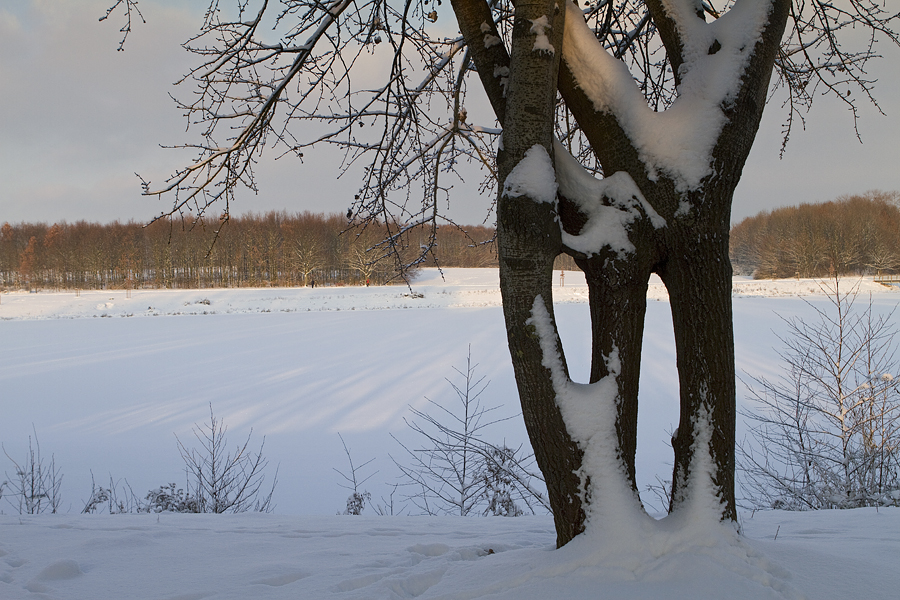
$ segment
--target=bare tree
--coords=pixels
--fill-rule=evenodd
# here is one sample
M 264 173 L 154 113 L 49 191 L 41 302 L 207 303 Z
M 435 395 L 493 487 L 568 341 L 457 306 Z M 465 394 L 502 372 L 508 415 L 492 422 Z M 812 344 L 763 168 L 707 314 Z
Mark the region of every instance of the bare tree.
M 51 455 L 50 461 L 46 462 L 42 455 L 39 441 L 35 430 L 33 439 L 29 435 L 28 450 L 25 458 L 21 463 L 12 458 L 3 446 L 3 451 L 13 466 L 13 476 L 6 474 L 7 480 L 0 484 L 0 497 L 3 497 L 3 488 L 7 489 L 6 496 L 7 502 L 21 514 L 39 514 L 47 512 L 57 513 L 61 502 L 60 489 L 62 481 L 62 476 L 55 462 L 55 456 Z
M 386 223 L 385 248 L 399 251 L 411 226 L 436 227 L 459 166 L 470 161 L 484 170 L 486 190 L 496 189 L 499 265 L 509 346 L 529 436 L 547 484 L 560 546 L 584 530 L 593 504 L 609 486 L 636 486 L 634 475 L 639 370 L 647 283 L 652 272 L 661 275 L 671 299 L 680 383 L 681 418 L 674 441 L 673 512 L 693 495 L 711 493 L 720 505 L 720 518 L 735 519 L 734 484 L 735 383 L 728 236 L 732 198 L 761 119 L 773 72 L 788 94 L 788 131 L 819 90 L 838 96 L 855 115 L 857 97 L 873 99 L 866 68 L 878 40 L 900 45 L 893 28 L 899 17 L 872 0 L 849 0 L 841 5 L 821 0 L 737 0 L 718 7 L 693 0 L 603 0 L 583 8 L 565 0 L 450 0 L 460 34 L 447 39 L 440 9 L 427 0 L 262 1 L 241 3 L 228 15 L 213 0 L 197 36 L 186 44 L 201 62 L 186 78 L 197 90 L 179 106 L 202 129 L 195 161 L 155 188 L 146 182 L 146 194 L 171 194 L 173 213 L 192 207 L 197 215 L 219 200 L 227 212 L 241 186 L 256 190 L 252 169 L 266 146 L 300 158 L 316 144 L 342 147 L 345 167 L 362 163 L 361 186 L 347 216 Z M 552 267 L 559 253 L 571 254 L 585 273 L 590 292 L 593 346 L 589 389 L 571 382 L 552 313 Z M 588 407 L 603 413 L 614 406 L 616 452 L 596 464 L 619 461 L 627 481 L 611 481 L 589 467 L 585 456 L 607 447 L 575 417 Z M 476 76 L 495 114 L 479 114 L 465 93 Z M 424 261 L 431 242 L 407 263 Z M 385 65 L 375 82 L 372 61 Z
M 226 434 L 227 428 L 220 419 L 215 418 L 211 405 L 209 422 L 194 427 L 194 435 L 200 445 L 199 449 L 186 447 L 176 435 L 178 447 L 185 464 L 188 478 L 188 495 L 197 506 L 194 512 L 209 513 L 269 512 L 273 509 L 272 496 L 277 480 L 277 470 L 267 494 L 263 488 L 268 461 L 262 454 L 264 439 L 257 453 L 253 453 L 249 447 L 252 431 L 243 444 L 236 446 L 233 453 L 228 451 Z
M 318 240 L 309 235 L 294 241 L 294 259 L 296 266 L 302 277 L 302 281 L 303 285 L 307 285 L 311 280 L 310 278 L 313 273 L 324 266 L 325 262 L 321 245 Z
M 523 514 L 522 505 L 533 514 L 537 508 L 549 509 L 545 494 L 539 489 L 541 478 L 533 472 L 533 456 L 524 454 L 521 448 L 509 448 L 505 444 L 495 445 L 485 440 L 483 431 L 492 425 L 513 417 L 490 420 L 489 415 L 498 407 L 485 407 L 480 399 L 489 382 L 476 375 L 477 363 L 473 364 L 470 349 L 465 370 L 453 369 L 462 379 L 461 385 L 447 379 L 456 397 L 450 408 L 429 399 L 432 411 L 411 410 L 417 420 L 407 421 L 409 428 L 419 436 L 420 444 L 413 448 L 397 440 L 406 453 L 409 463 L 393 459 L 404 479 L 404 486 L 411 490 L 406 498 L 426 514 L 449 514 L 464 516 L 476 514 L 514 516 Z
M 769 507 L 798 510 L 897 504 L 900 500 L 900 389 L 897 371 L 894 312 L 875 316 L 870 298 L 868 306 L 857 310 L 858 285 L 842 291 L 838 277 L 822 286 L 832 305 L 823 309 L 809 303 L 816 311 L 815 321 L 798 318 L 783 319 L 788 332 L 781 339 L 785 349 L 780 353 L 784 371 L 780 379 L 753 378 L 749 390 L 758 407 L 744 413 L 753 424 L 752 437 L 741 446 L 741 466 L 752 503 Z
M 334 469 L 347 483 L 339 485 L 352 492 L 347 499 L 344 515 L 361 515 L 367 503 L 371 501 L 371 493 L 365 490 L 361 489 L 362 485 L 378 472 L 372 473 L 364 478 L 358 478 L 357 474 L 375 459 L 370 459 L 360 465 L 354 465 L 352 456 L 343 438 L 339 433 L 340 438 L 348 460 L 350 468 L 348 473 Z
M 892 203 L 900 192 L 890 193 L 871 191 L 861 195 L 843 196 L 828 202 L 782 208 L 747 218 L 732 229 L 731 252 L 736 268 L 760 278 L 771 277 L 826 277 L 830 274 L 843 275 L 890 271 L 900 266 L 896 249 L 900 244 L 900 209 Z

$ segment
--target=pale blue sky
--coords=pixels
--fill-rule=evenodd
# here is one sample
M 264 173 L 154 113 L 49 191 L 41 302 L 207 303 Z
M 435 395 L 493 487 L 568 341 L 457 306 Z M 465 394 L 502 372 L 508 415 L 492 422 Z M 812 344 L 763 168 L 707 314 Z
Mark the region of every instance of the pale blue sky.
M 0 221 L 148 220 L 169 204 L 166 200 L 142 197 L 136 172 L 158 184 L 191 156 L 158 147 L 185 141 L 185 121 L 169 98 L 173 82 L 188 70 L 193 58 L 178 45 L 196 31 L 204 1 L 140 0 L 147 24 L 136 24 L 124 52 L 117 52 L 119 21 L 98 23 L 109 0 L 4 0 L 0 14 Z M 830 200 L 842 194 L 861 193 L 871 189 L 900 190 L 900 150 L 900 51 L 885 46 L 889 58 L 870 71 L 881 80 L 876 91 L 886 116 L 863 104 L 859 126 L 864 143 L 856 141 L 850 114 L 833 101 L 823 98 L 808 116 L 806 131 L 795 130 L 784 159 L 779 160 L 781 122 L 785 113 L 777 100 L 770 104 L 735 198 L 733 220 L 779 206 Z M 258 171 L 259 194 L 239 193 L 234 212 L 291 211 L 344 212 L 359 185 L 349 176 L 338 181 L 335 154 L 319 149 L 306 152 L 305 162 L 264 160 Z M 461 223 L 481 223 L 489 198 L 478 199 L 469 189 L 452 198 L 458 207 L 450 213 Z

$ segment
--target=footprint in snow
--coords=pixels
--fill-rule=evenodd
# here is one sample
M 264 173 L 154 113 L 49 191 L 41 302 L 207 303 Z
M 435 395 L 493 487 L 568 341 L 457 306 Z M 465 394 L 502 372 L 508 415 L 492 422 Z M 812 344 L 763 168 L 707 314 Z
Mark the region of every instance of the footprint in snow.
M 42 581 L 51 581 L 71 579 L 75 578 L 83 574 L 82 570 L 76 561 L 70 559 L 66 559 L 55 562 L 49 565 L 43 569 L 36 575 L 35 580 Z
M 42 569 L 29 583 L 25 585 L 25 589 L 33 593 L 45 593 L 52 592 L 53 588 L 45 584 L 49 582 L 62 581 L 76 578 L 84 574 L 76 561 L 69 559 L 59 561 L 55 562 Z
M 440 568 L 428 572 L 415 574 L 405 578 L 389 581 L 388 584 L 389 589 L 401 597 L 416 597 L 422 595 L 429 589 L 440 582 L 446 572 L 446 568 Z

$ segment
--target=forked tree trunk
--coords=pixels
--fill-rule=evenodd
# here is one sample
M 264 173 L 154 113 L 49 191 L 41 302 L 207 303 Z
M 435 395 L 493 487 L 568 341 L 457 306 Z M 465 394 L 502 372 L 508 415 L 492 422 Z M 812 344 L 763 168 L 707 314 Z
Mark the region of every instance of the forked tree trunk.
M 636 251 L 624 257 L 602 250 L 589 257 L 568 249 L 584 272 L 589 288 L 592 325 L 592 383 L 610 374 L 605 359 L 618 350 L 616 429 L 619 455 L 634 493 L 638 389 L 648 276 L 659 272 L 671 297 L 680 387 L 681 421 L 673 442 L 675 458 L 672 510 L 679 508 L 700 489 L 719 499 L 721 518 L 735 519 L 734 476 L 735 383 L 728 236 L 732 196 L 759 124 L 775 56 L 786 21 L 790 0 L 773 0 L 772 12 L 745 70 L 738 95 L 724 110 L 727 122 L 713 151 L 712 173 L 694 191 L 677 193 L 674 181 L 663 174 L 650 174 L 638 151 L 619 124 L 618 115 L 597 111 L 564 61 L 559 62 L 566 4 L 545 0 L 517 1 L 511 56 L 487 37 L 497 35 L 485 0 L 451 0 L 473 60 L 504 130 L 498 165 L 501 187 L 498 205 L 498 242 L 502 296 L 510 351 L 527 428 L 538 463 L 545 476 L 557 531 L 557 542 L 560 547 L 584 530 L 588 497 L 584 492 L 591 474 L 582 472 L 583 452 L 573 440 L 563 420 L 539 334 L 528 323 L 538 298 L 552 320 L 552 264 L 562 247 L 559 226 L 576 235 L 585 219 L 562 197 L 558 206 L 503 194 L 503 183 L 528 149 L 541 144 L 551 157 L 556 84 L 608 175 L 622 170 L 630 175 L 654 210 L 666 220 L 666 227 L 657 230 L 645 219 L 633 223 L 628 236 Z M 647 1 L 677 77 L 684 43 L 660 0 Z M 548 35 L 555 52 L 535 52 L 533 22 L 546 15 L 552 25 Z M 557 336 L 554 340 L 563 372 L 566 364 Z M 508 73 L 508 94 L 504 95 L 504 73 Z
M 669 292 L 676 345 L 681 419 L 672 441 L 675 457 L 670 506 L 674 510 L 689 498 L 692 486 L 705 485 L 702 481 L 689 481 L 692 476 L 709 477 L 721 504 L 723 517 L 736 520 L 734 489 L 735 447 L 735 377 L 731 287 L 732 273 L 728 255 L 728 237 L 726 231 L 696 233 L 673 247 L 660 273 Z M 697 456 L 696 452 L 704 452 L 711 460 L 709 465 L 703 465 L 704 456 Z M 694 473 L 695 469 L 709 469 L 709 473 Z

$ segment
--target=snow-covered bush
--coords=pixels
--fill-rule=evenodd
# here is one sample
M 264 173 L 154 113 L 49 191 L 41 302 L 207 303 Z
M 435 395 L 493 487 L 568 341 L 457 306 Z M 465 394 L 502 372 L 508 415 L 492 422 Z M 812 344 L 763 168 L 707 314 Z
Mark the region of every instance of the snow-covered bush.
M 348 497 L 346 503 L 346 508 L 343 514 L 346 515 L 361 515 L 367 503 L 371 501 L 371 493 L 367 491 L 361 492 L 353 492 Z
M 858 285 L 843 293 L 839 278 L 822 284 L 831 304 L 826 310 L 811 304 L 818 316 L 813 323 L 799 318 L 783 318 L 788 331 L 781 339 L 785 347 L 781 354 L 784 372 L 777 381 L 753 376 L 749 392 L 759 408 L 743 413 L 752 423 L 752 438 L 741 446 L 739 462 L 745 490 L 753 505 L 795 510 L 900 505 L 900 365 L 896 360 L 894 312 L 875 316 L 871 303 L 857 310 Z
M 92 489 L 91 494 L 82 511 L 83 515 L 101 513 L 104 509 L 110 514 L 157 513 L 165 512 L 199 513 L 197 501 L 174 483 L 165 484 L 156 489 L 151 490 L 142 498 L 138 497 L 126 480 L 114 481 L 111 476 L 108 487 L 99 486 L 94 483 L 92 477 Z
M 169 483 L 147 493 L 141 512 L 158 513 L 167 512 L 190 513 L 197 513 L 201 512 L 199 503 L 196 498 L 192 497 L 181 488 L 177 488 L 176 483 Z
M 486 447 L 487 454 L 481 475 L 484 486 L 487 505 L 482 514 L 486 516 L 520 516 L 524 514 L 523 509 L 516 503 L 517 482 L 513 474 L 517 466 L 517 451 L 504 446 L 500 447 Z M 522 500 L 528 503 L 527 496 Z
M 189 449 L 176 437 L 179 451 L 184 461 L 187 474 L 187 485 L 182 489 L 174 483 L 168 483 L 151 490 L 141 499 L 136 495 L 126 480 L 114 481 L 111 476 L 108 488 L 93 483 L 90 496 L 81 513 L 99 513 L 105 509 L 110 514 L 178 512 L 179 513 L 272 512 L 271 500 L 277 480 L 277 470 L 271 487 L 265 495 L 260 494 L 265 478 L 264 471 L 268 463 L 262 453 L 264 441 L 257 453 L 249 452 L 250 434 L 243 445 L 237 446 L 233 454 L 227 451 L 226 427 L 222 421 L 216 418 L 210 405 L 210 420 L 202 426 L 195 424 L 194 433 L 200 444 L 200 449 Z

